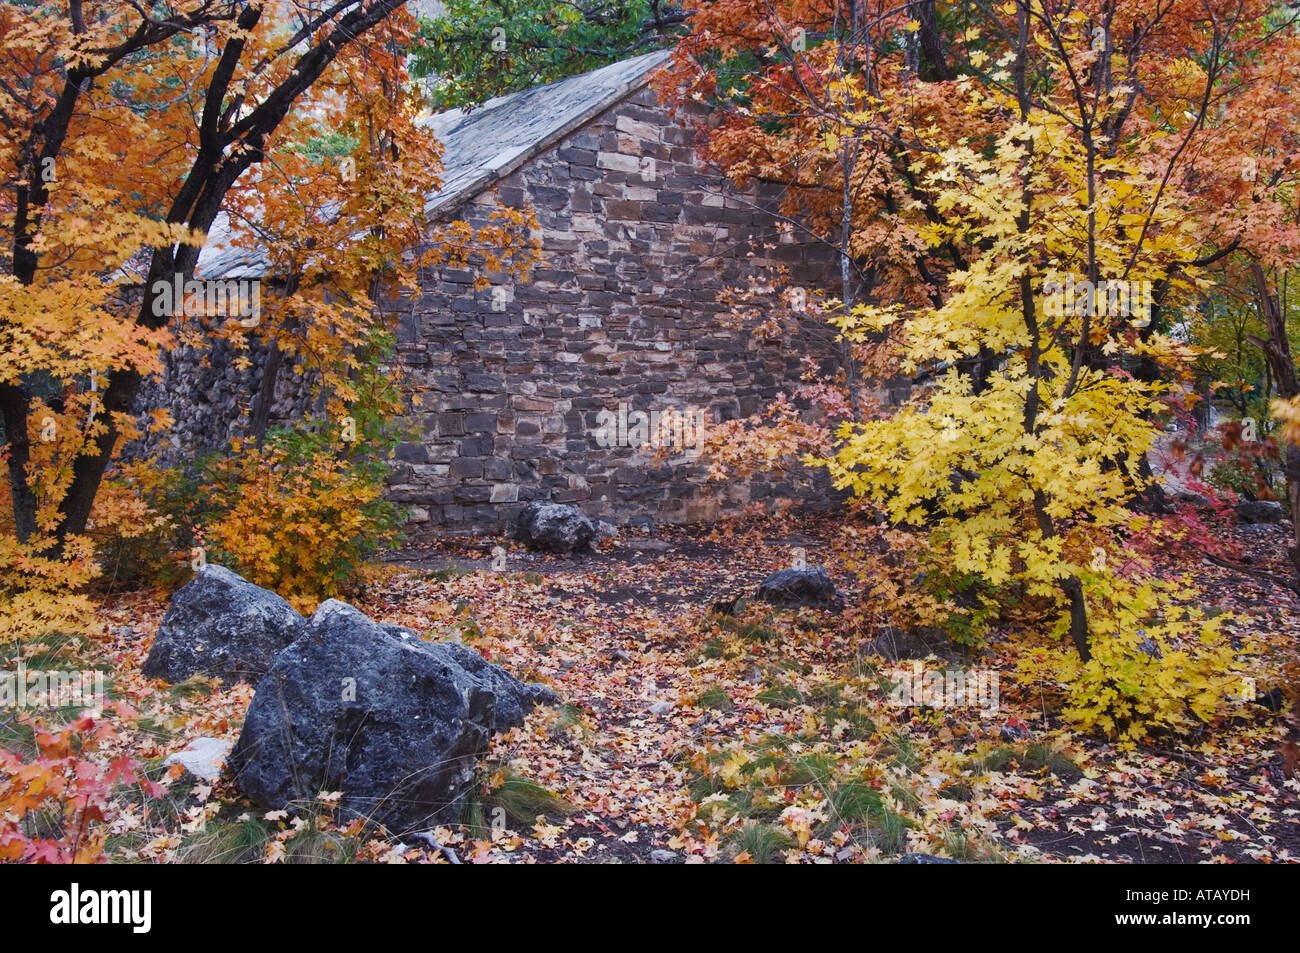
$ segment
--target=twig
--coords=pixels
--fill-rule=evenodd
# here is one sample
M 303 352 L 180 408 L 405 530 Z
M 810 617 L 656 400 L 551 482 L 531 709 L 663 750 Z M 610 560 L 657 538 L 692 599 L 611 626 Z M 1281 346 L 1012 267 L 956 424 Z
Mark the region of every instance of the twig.
M 431 831 L 417 833 L 412 835 L 414 839 L 422 841 L 435 851 L 440 852 L 444 855 L 450 864 L 461 866 L 462 862 L 455 850 L 447 846 L 443 845 L 436 839 Z
M 1241 565 L 1208 553 L 1203 553 L 1204 557 L 1214 564 L 1243 574 L 1247 574 L 1273 583 L 1286 589 L 1300 598 L 1300 583 L 1269 571 Z

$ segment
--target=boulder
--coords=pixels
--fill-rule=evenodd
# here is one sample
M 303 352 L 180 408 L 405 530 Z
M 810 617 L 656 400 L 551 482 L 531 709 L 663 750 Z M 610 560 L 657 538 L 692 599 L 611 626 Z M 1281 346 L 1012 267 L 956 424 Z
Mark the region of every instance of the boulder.
M 824 569 L 817 567 L 803 567 L 780 570 L 768 576 L 758 588 L 756 599 L 780 608 L 800 608 L 841 609 L 843 604 L 832 580 Z
M 503 731 L 522 723 L 535 704 L 551 705 L 559 701 L 554 692 L 543 685 L 523 682 L 502 668 L 489 662 L 471 648 L 459 642 L 449 641 L 437 643 L 421 643 L 435 646 L 455 659 L 463 669 L 483 682 L 495 697 L 490 727 L 493 733 Z
M 571 505 L 545 502 L 533 502 L 526 505 L 519 515 L 514 536 L 530 549 L 562 554 L 591 551 L 591 541 L 597 536 L 597 525 L 576 507 Z
M 903 629 L 890 626 L 882 633 L 859 647 L 858 655 L 878 655 L 891 663 L 911 659 L 924 659 L 932 655 L 950 661 L 956 661 L 964 657 L 961 648 L 953 644 L 945 630 L 935 627 L 916 627 Z
M 269 670 L 275 655 L 300 635 L 305 619 L 281 597 L 250 583 L 225 567 L 207 564 L 173 596 L 142 669 L 144 675 L 175 683 L 200 674 L 215 677 L 228 684 L 239 681 L 256 682 Z
M 1030 733 L 1026 725 L 1008 723 L 999 728 L 999 737 L 1001 741 L 1009 744 L 1029 739 Z
M 1235 509 L 1239 521 L 1248 524 L 1277 523 L 1283 519 L 1283 510 L 1280 502 L 1256 500 L 1258 501 L 1243 501 L 1238 503 Z
M 548 689 L 524 684 L 458 642 L 428 643 L 400 627 L 377 624 L 344 603 L 329 599 L 319 607 L 295 642 L 279 654 L 259 685 L 228 763 L 242 792 L 265 809 L 286 809 L 328 791 L 342 792 L 339 811 L 346 816 L 367 818 L 399 834 L 460 821 L 466 797 L 474 783 L 477 760 L 487 749 L 491 734 L 519 724 L 535 702 L 555 699 Z

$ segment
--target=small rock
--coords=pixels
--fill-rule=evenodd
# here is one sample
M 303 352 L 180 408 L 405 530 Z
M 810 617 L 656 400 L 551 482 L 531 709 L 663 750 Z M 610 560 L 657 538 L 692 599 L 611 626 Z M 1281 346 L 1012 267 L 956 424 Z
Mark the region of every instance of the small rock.
M 533 502 L 526 505 L 519 515 L 514 536 L 530 549 L 560 554 L 591 551 L 591 543 L 597 534 L 597 526 L 576 507 L 571 505 L 545 502 Z
M 165 768 L 175 764 L 180 764 L 191 774 L 203 781 L 212 782 L 219 778 L 225 761 L 232 747 L 232 742 L 209 737 L 201 737 L 193 740 L 182 750 L 168 756 L 163 763 Z
M 663 849 L 656 849 L 651 851 L 650 856 L 650 864 L 673 864 L 678 862 L 678 856 L 674 851 Z
M 664 552 L 668 551 L 670 547 L 667 541 L 656 539 L 647 539 L 645 540 L 635 540 L 629 543 L 629 548 L 638 553 L 649 552 Z
M 1162 653 L 1158 644 L 1143 630 L 1137 630 L 1135 634 L 1138 638 L 1135 650 L 1148 658 L 1158 660 L 1162 658 Z M 1134 655 L 1128 654 L 1129 659 Z M 1113 634 L 1110 638 L 1117 638 Z
M 953 644 L 944 630 L 934 627 L 917 627 L 905 629 L 898 629 L 891 626 L 878 636 L 862 645 L 858 651 L 858 655 L 878 655 L 890 662 L 896 662 L 913 659 L 925 659 L 931 655 L 950 661 L 958 661 L 962 655 L 961 650 Z
M 921 853 L 909 852 L 901 856 L 896 860 L 895 864 L 957 864 L 961 862 L 950 858 L 943 858 L 932 855 Z
M 726 599 L 715 602 L 711 605 L 710 611 L 714 614 L 728 616 L 733 616 L 741 612 L 747 604 L 747 600 L 742 596 L 737 596 L 730 599 Z
M 659 701 L 650 706 L 649 711 L 650 715 L 661 716 L 671 712 L 674 706 L 673 703 L 666 701 Z
M 825 570 L 819 567 L 805 567 L 780 570 L 768 576 L 758 588 L 756 599 L 780 608 L 801 608 L 803 607 L 840 610 L 843 605 L 833 582 Z
M 1241 501 L 1236 507 L 1235 512 L 1240 522 L 1250 524 L 1275 523 L 1280 522 L 1284 516 L 1281 504 L 1275 501 Z
M 999 730 L 999 737 L 1003 742 L 1010 743 L 1027 739 L 1029 735 L 1028 729 L 1022 726 L 1014 725 L 1002 725 Z
M 1258 695 L 1251 700 L 1273 712 L 1280 712 L 1284 707 L 1286 700 L 1286 696 L 1281 688 L 1275 687 Z
M 619 535 L 619 530 L 615 525 L 607 521 L 601 520 L 596 523 L 596 528 L 597 536 L 602 539 L 617 539 Z

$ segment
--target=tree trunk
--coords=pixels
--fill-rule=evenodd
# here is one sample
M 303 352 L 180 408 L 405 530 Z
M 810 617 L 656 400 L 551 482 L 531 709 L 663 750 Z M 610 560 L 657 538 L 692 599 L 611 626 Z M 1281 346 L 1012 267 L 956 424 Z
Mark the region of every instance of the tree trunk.
M 1031 384 L 1026 396 L 1022 425 L 1024 433 L 1031 436 L 1037 432 L 1037 417 L 1040 399 L 1039 383 L 1043 376 L 1041 361 L 1041 332 L 1035 307 L 1032 277 L 1026 268 L 1019 280 L 1020 302 L 1024 324 L 1029 334 L 1029 344 L 1025 367 Z M 1026 69 L 1029 55 L 1030 7 L 1028 0 L 1017 0 L 1017 23 L 1018 37 L 1013 72 L 1017 100 L 1021 117 L 1026 118 L 1031 108 Z M 1062 591 L 1069 601 L 1070 635 L 1081 660 L 1086 664 L 1091 658 L 1086 600 L 1078 576 L 1071 575 L 1060 583 Z M 1047 507 L 1048 501 L 1043 491 L 1036 487 L 1033 492 L 1032 510 L 1040 532 L 1046 539 L 1058 536 L 1057 531 Z M 1027 179 L 1022 187 L 1022 207 L 1016 226 L 1022 235 L 1030 229 L 1033 192 Z M 1027 148 L 1026 162 L 1031 167 L 1034 160 L 1032 141 Z
M 1247 338 L 1262 351 L 1275 382 L 1278 396 L 1287 401 L 1300 394 L 1300 385 L 1291 353 L 1284 315 L 1277 297 L 1269 290 L 1267 278 L 1261 264 L 1256 260 L 1250 266 L 1261 311 L 1266 323 L 1268 337 L 1266 341 L 1252 335 Z M 1294 575 L 1300 580 L 1300 447 L 1288 444 L 1284 453 L 1284 468 L 1288 509 L 1292 524 L 1292 544 L 1287 551 Z
M 338 3 L 338 10 L 349 7 L 321 40 L 295 56 L 293 70 L 255 107 L 241 112 L 230 107 L 234 75 L 248 40 L 242 36 L 232 37 L 224 46 L 207 88 L 199 123 L 197 153 L 164 219 L 206 233 L 210 228 L 230 187 L 250 166 L 263 160 L 265 141 L 282 122 L 298 96 L 315 83 L 347 43 L 355 42 L 406 0 L 375 0 L 364 4 Z M 143 377 L 133 367 L 109 372 L 103 399 L 105 432 L 73 463 L 71 483 L 60 505 L 53 544 L 44 555 L 59 556 L 68 538 L 83 533 L 119 433 L 113 414 L 130 414 Z M 86 82 L 104 74 L 110 67 L 143 49 L 168 40 L 183 27 L 151 21 L 93 66 L 69 69 L 53 109 L 32 132 L 23 157 L 34 157 L 36 141 L 41 143 L 40 159 L 59 157 L 73 112 Z M 36 503 L 26 483 L 26 466 L 30 456 L 29 418 L 31 395 L 22 384 L 0 385 L 0 413 L 10 445 L 9 473 L 18 538 L 24 542 L 36 533 Z M 155 247 L 135 323 L 154 330 L 166 326 L 170 316 L 152 314 L 154 282 L 192 279 L 200 249 L 194 245 Z M 46 199 L 39 177 L 30 196 L 25 189 L 15 193 L 13 275 L 24 285 L 32 284 L 39 263 L 30 243 L 39 229 L 39 211 Z M 248 4 L 238 11 L 236 22 L 241 31 L 253 31 L 263 12 L 262 4 Z
M 855 137 L 845 141 L 841 158 L 843 181 L 843 201 L 839 250 L 842 306 L 846 314 L 851 310 L 855 303 L 855 291 L 853 281 L 853 264 L 851 254 L 852 222 L 854 205 L 852 190 L 852 176 L 860 147 L 860 140 Z M 846 377 L 846 384 L 854 421 L 861 421 L 860 388 L 852 342 L 845 340 L 842 350 Z
M 279 370 L 284 358 L 277 341 L 273 339 L 266 359 L 258 392 L 250 412 L 249 433 L 254 437 L 256 446 L 260 449 L 263 445 L 269 417 L 269 411 L 274 399 L 274 393 Z

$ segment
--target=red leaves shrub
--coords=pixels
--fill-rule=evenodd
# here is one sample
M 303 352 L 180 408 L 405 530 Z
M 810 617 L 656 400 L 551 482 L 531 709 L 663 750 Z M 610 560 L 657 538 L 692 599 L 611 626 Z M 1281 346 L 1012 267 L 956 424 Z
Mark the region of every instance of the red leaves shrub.
M 115 757 L 103 749 L 118 738 L 110 725 L 86 716 L 60 729 L 35 728 L 36 756 L 28 761 L 8 750 L 0 749 L 0 861 L 39 863 L 101 863 L 111 810 L 110 797 L 119 786 L 139 784 L 158 797 L 164 789 L 142 778 L 137 762 L 123 754 Z

